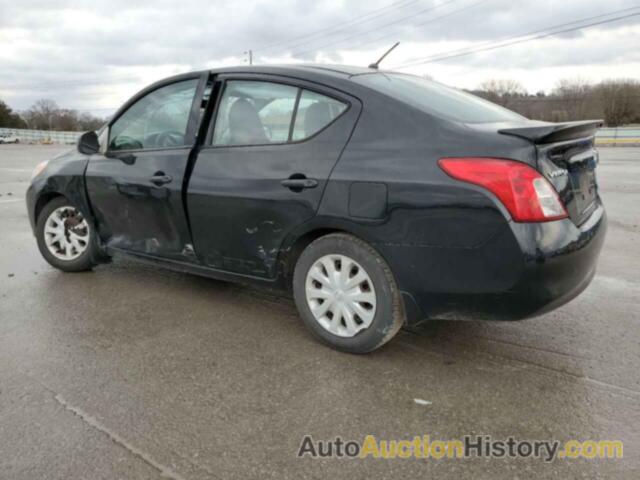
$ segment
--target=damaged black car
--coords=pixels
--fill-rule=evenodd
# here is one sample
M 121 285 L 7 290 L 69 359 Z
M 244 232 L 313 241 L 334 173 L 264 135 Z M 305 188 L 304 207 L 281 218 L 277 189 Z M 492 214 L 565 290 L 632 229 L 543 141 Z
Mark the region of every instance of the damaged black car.
M 419 77 L 369 68 L 302 65 L 228 68 L 180 75 L 153 84 L 130 99 L 100 131 L 84 133 L 75 150 L 37 166 L 27 194 L 27 209 L 40 251 L 50 264 L 66 272 L 83 271 L 119 255 L 209 277 L 291 290 L 302 320 L 317 338 L 340 350 L 358 353 L 370 352 L 391 339 L 401 327 L 432 319 L 515 320 L 540 315 L 569 301 L 586 288 L 594 274 L 606 229 L 606 216 L 598 191 L 595 173 L 599 158 L 593 140 L 600 121 L 549 123 L 533 121 L 471 95 Z

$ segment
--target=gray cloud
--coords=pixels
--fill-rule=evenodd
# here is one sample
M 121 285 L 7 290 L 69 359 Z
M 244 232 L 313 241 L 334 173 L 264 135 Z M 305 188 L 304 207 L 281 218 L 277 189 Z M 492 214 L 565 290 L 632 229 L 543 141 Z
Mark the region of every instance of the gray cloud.
M 530 1 L 491 0 L 455 14 L 450 12 L 474 5 L 479 0 L 455 0 L 430 12 L 418 13 L 447 0 L 396 0 L 394 7 L 372 14 L 353 25 L 345 25 L 312 37 L 303 37 L 311 32 L 340 24 L 392 5 L 390 0 L 315 1 L 297 0 L 196 1 L 192 0 L 84 1 L 0 0 L 0 66 L 0 96 L 17 108 L 26 108 L 33 100 L 46 96 L 65 106 L 85 108 L 106 108 L 105 102 L 119 102 L 156 77 L 224 62 L 242 62 L 244 50 L 253 49 L 257 60 L 286 58 L 297 52 L 293 57 L 301 61 L 313 61 L 320 57 L 342 62 L 350 51 L 359 51 L 364 65 L 381 49 L 396 40 L 424 45 L 424 50 L 437 43 L 439 52 L 458 48 L 458 42 L 482 42 L 503 38 L 594 15 L 638 5 L 635 0 L 610 0 L 605 3 L 598 0 Z M 615 34 L 595 42 L 579 32 L 564 37 L 563 48 L 535 49 L 543 43 L 503 49 L 496 52 L 453 59 L 445 63 L 474 67 L 537 68 L 558 65 L 615 64 L 619 62 L 638 62 L 637 36 L 622 41 Z M 615 33 L 628 24 L 638 24 L 640 16 L 630 21 L 600 26 L 599 31 Z M 419 57 L 423 49 L 415 48 L 409 57 Z

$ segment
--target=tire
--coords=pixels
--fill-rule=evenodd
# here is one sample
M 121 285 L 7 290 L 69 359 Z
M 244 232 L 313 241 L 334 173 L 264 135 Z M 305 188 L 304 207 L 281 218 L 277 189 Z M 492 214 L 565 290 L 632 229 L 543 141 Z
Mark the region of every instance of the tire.
M 90 270 L 98 263 L 94 260 L 99 257 L 99 250 L 95 240 L 94 230 L 90 222 L 83 218 L 81 213 L 75 209 L 65 197 L 56 197 L 44 206 L 38 217 L 36 225 L 36 235 L 38 247 L 45 260 L 54 267 L 66 272 L 77 272 Z M 50 246 L 47 242 L 47 238 L 51 239 L 64 231 L 64 243 L 70 244 L 70 236 L 75 233 L 74 241 L 75 245 L 80 245 L 80 249 L 73 245 L 69 247 L 69 259 L 61 258 L 66 253 L 59 241 Z M 52 227 L 54 221 L 54 213 L 58 211 L 55 216 L 59 225 L 62 224 L 57 233 L 51 233 L 51 228 L 45 234 L 45 228 Z M 72 210 L 79 214 L 75 216 L 71 215 L 63 218 L 59 215 L 61 209 L 65 210 L 64 214 L 70 214 Z M 81 223 L 71 228 L 68 223 L 77 222 L 79 218 Z M 86 236 L 81 234 L 85 231 L 83 227 L 86 227 Z M 52 250 L 58 250 L 57 256 Z M 80 252 L 82 245 L 84 249 Z
M 377 349 L 394 337 L 405 322 L 404 308 L 395 280 L 387 263 L 370 245 L 356 237 L 346 234 L 338 233 L 321 237 L 309 244 L 299 257 L 294 270 L 293 281 L 293 290 L 295 302 L 302 320 L 316 338 L 335 349 L 351 353 L 366 353 Z

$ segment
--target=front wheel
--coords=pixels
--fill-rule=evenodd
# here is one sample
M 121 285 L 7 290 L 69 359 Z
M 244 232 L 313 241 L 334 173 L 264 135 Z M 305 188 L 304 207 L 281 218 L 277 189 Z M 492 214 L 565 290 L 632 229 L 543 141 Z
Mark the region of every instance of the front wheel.
M 95 265 L 94 258 L 97 258 L 97 246 L 94 240 L 94 232 L 87 220 L 79 210 L 70 204 L 68 200 L 62 197 L 57 197 L 48 203 L 42 210 L 37 218 L 36 233 L 38 246 L 42 255 L 49 264 L 63 271 L 74 272 L 89 270 Z
M 330 234 L 314 241 L 303 251 L 295 266 L 293 282 L 294 298 L 301 317 L 314 336 L 336 349 L 352 353 L 367 353 L 385 344 L 396 334 L 404 323 L 405 317 L 401 298 L 391 271 L 384 259 L 369 245 L 358 238 L 345 234 Z

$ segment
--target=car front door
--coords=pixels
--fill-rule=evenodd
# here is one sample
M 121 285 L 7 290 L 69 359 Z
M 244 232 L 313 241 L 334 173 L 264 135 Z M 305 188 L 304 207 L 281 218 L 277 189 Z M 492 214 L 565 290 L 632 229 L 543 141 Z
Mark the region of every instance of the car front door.
M 273 278 L 276 273 L 276 263 L 283 240 L 296 227 L 315 216 L 326 182 L 354 127 L 361 107 L 357 100 L 319 85 L 263 75 L 219 76 L 216 91 L 220 91 L 208 139 L 199 152 L 187 189 L 187 201 L 196 253 L 203 263 L 216 269 L 254 277 Z
M 101 136 L 101 153 L 91 156 L 86 173 L 86 187 L 100 238 L 110 248 L 180 260 L 196 261 L 192 247 L 187 218 L 182 197 L 182 188 L 191 152 L 195 142 L 196 131 L 206 76 L 191 76 L 154 88 L 137 98 L 111 122 L 107 130 Z

